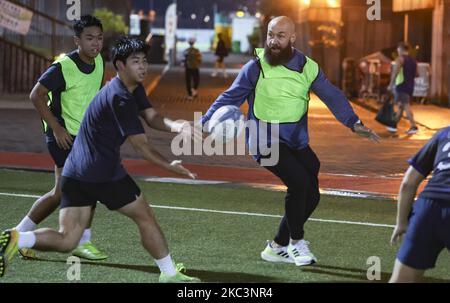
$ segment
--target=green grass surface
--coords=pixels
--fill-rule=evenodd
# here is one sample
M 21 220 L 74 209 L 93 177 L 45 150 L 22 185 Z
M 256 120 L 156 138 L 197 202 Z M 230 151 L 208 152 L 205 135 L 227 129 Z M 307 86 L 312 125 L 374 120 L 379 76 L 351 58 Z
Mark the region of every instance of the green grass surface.
M 300 268 L 290 264 L 271 264 L 260 259 L 260 253 L 265 247 L 265 240 L 274 238 L 280 218 L 204 212 L 193 210 L 182 210 L 158 208 L 154 211 L 168 240 L 174 260 L 185 263 L 189 274 L 197 276 L 206 282 L 367 282 L 366 273 L 370 265 L 366 264 L 368 257 L 375 256 L 381 258 L 382 281 L 386 281 L 390 276 L 398 247 L 391 247 L 388 242 L 393 228 L 311 221 L 306 224 L 306 239 L 311 242 L 311 248 L 319 262 L 314 266 Z M 152 259 L 141 246 L 136 227 L 133 222 L 117 213 L 108 211 L 103 205 L 98 205 L 93 225 L 93 242 L 110 256 L 108 260 L 97 262 L 81 262 L 81 282 L 158 282 L 159 271 Z M 282 215 L 285 193 L 228 185 L 201 186 L 139 182 L 140 186 L 149 202 L 155 205 L 276 215 Z M 396 207 L 394 202 L 388 201 L 322 196 L 322 200 L 312 218 L 322 219 L 389 224 L 394 224 Z M 66 277 L 69 267 L 66 263 L 68 255 L 64 254 L 39 252 L 40 261 L 26 261 L 16 257 L 0 283 L 15 282 L 68 282 Z M 0 193 L 38 195 L 45 193 L 53 184 L 53 174 L 0 170 Z M 35 199 L 0 194 L 0 229 L 14 227 L 28 211 Z M 427 282 L 444 282 L 449 280 L 450 259 L 447 251 L 441 254 L 436 268 L 427 272 Z M 57 228 L 58 213 L 55 213 L 39 226 Z

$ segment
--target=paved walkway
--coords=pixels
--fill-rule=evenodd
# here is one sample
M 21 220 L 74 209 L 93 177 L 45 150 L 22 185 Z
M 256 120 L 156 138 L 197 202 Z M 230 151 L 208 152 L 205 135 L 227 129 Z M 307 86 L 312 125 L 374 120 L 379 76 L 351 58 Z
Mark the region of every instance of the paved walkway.
M 413 103 L 411 106 L 414 116 L 414 118 L 419 125 L 420 126 L 430 130 L 434 130 L 435 131 L 450 125 L 450 108 L 438 106 L 433 104 L 419 104 Z M 354 102 L 359 105 L 375 113 L 380 109 L 382 105 L 373 99 L 364 100 L 360 99 L 355 99 Z M 402 119 L 406 121 L 406 118 Z

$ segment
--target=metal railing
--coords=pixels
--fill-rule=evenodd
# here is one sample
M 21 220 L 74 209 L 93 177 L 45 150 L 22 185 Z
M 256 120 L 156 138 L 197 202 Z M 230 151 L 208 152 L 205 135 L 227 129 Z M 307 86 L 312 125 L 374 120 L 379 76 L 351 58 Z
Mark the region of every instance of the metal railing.
M 2 62 L 0 73 L 0 92 L 5 93 L 26 93 L 30 91 L 43 71 L 51 64 L 52 60 L 33 51 L 25 49 L 19 45 L 4 39 L 0 37 L 0 62 Z
M 71 25 L 36 9 L 24 3 L 29 1 L 8 0 L 33 12 L 33 16 L 29 32 L 26 36 L 7 30 L 4 31 L 3 38 L 8 41 L 12 42 L 19 45 L 24 48 L 34 51 L 44 56 L 54 58 L 55 56 L 73 46 L 73 33 Z
M 26 36 L 4 29 L 0 39 L 0 93 L 26 93 L 30 91 L 40 75 L 52 62 L 55 57 L 60 53 L 66 51 L 73 46 L 73 32 L 70 25 L 36 9 L 26 4 L 30 1 L 22 1 L 8 0 L 33 12 L 33 16 L 29 31 Z

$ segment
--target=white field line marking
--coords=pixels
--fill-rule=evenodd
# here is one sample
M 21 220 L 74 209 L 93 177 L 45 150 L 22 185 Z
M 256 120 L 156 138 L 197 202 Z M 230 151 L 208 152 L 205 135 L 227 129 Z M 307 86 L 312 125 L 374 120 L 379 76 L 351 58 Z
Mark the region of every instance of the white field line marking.
M 218 181 L 200 180 L 196 179 L 196 180 L 181 178 L 169 178 L 163 177 L 165 178 L 156 177 L 153 177 L 149 178 L 145 178 L 141 180 L 148 182 L 167 183 L 183 184 L 192 185 L 211 185 L 226 184 L 230 182 L 222 181 Z
M 248 216 L 261 217 L 278 218 L 283 217 L 279 215 L 263 214 L 260 213 L 242 212 L 227 211 L 207 209 L 193 208 L 180 207 L 157 205 L 151 205 L 151 207 L 155 208 L 175 210 L 185 211 L 202 212 L 224 214 L 233 215 Z M 381 224 L 366 222 L 358 222 L 350 221 L 334 220 L 311 218 L 308 220 L 311 221 L 329 223 L 343 224 L 352 225 L 359 225 L 363 226 L 378 227 L 393 228 L 396 226 L 385 224 Z M 0 196 L 18 197 L 29 198 L 38 198 L 41 196 L 21 194 L 9 193 L 0 193 Z
M 167 209 L 178 210 L 189 211 L 204 212 L 215 213 L 235 215 L 248 216 L 264 217 L 277 218 L 282 218 L 282 216 L 278 215 L 265 214 L 257 213 L 241 212 L 227 211 L 223 211 L 207 209 L 192 208 L 178 207 L 167 206 L 157 205 L 150 205 L 155 208 Z M 319 219 L 315 218 L 311 218 L 308 220 L 312 221 L 330 223 L 344 224 L 355 225 L 359 225 L 377 227 L 383 227 L 394 228 L 394 225 L 380 224 L 365 222 L 344 221 L 338 220 Z
M 42 197 L 40 196 L 32 195 L 22 194 L 6 193 L 0 193 L 0 196 L 6 196 L 15 197 L 32 198 L 37 198 L 35 199 Z

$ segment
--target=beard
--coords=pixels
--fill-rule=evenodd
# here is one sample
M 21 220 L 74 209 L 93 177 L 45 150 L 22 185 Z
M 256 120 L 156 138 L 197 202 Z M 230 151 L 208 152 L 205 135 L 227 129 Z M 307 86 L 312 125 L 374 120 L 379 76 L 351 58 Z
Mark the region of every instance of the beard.
M 286 48 L 282 48 L 276 47 L 271 48 L 266 43 L 265 48 L 265 58 L 269 65 L 274 66 L 283 65 L 287 63 L 291 58 L 293 54 L 292 44 L 290 41 Z M 271 50 L 273 49 L 277 49 L 281 51 L 279 53 L 275 53 Z

